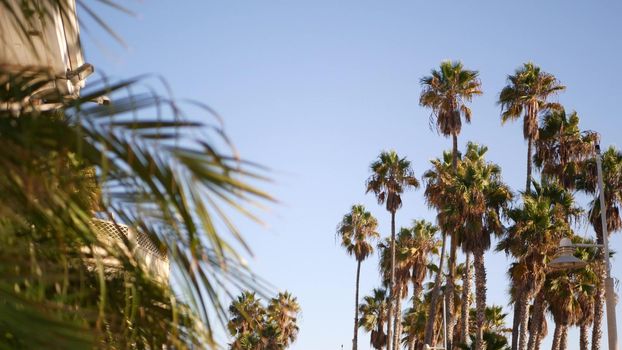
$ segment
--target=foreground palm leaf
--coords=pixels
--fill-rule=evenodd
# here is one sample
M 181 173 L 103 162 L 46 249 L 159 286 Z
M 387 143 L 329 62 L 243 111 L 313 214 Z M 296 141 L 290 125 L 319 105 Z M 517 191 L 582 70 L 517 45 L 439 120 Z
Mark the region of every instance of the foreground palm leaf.
M 246 248 L 244 241 L 226 213 L 224 205 L 255 219 L 246 208 L 260 200 L 271 200 L 270 196 L 246 183 L 264 179 L 250 170 L 258 168 L 235 157 L 222 131 L 201 121 L 187 119 L 173 100 L 152 93 L 128 94 L 140 80 L 135 79 L 111 85 L 95 81 L 79 98 L 61 99 L 53 105 L 31 97 L 37 89 L 50 83 L 55 78 L 44 72 L 28 70 L 16 73 L 0 70 L 0 106 L 0 143 L 0 274 L 0 290 L 5 294 L 0 307 L 0 328 L 18 348 L 66 341 L 66 348 L 119 347 L 160 348 L 164 345 L 179 348 L 198 346 L 215 346 L 213 335 L 214 320 L 225 323 L 224 301 L 231 289 L 246 288 L 263 290 L 261 280 L 253 279 L 241 256 L 230 244 L 234 241 Z M 170 259 L 172 284 L 156 282 L 141 266 L 131 252 L 131 242 L 123 239 L 115 245 L 106 244 L 91 221 L 94 216 L 124 223 L 147 236 Z M 97 251 L 103 251 L 114 257 L 122 268 L 110 274 Z M 89 101 L 105 95 L 113 99 L 110 105 L 97 105 Z M 10 317 L 11 311 L 28 309 L 18 317 Z M 30 331 L 28 337 L 22 333 L 27 324 Z M 215 138 L 206 133 L 215 129 Z M 222 230 L 230 233 L 227 239 Z

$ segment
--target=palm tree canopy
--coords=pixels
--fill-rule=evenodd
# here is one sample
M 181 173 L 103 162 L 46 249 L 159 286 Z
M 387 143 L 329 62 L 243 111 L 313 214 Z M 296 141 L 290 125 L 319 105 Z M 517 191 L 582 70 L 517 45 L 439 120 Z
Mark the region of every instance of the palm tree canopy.
M 450 199 L 445 209 L 456 213 L 456 217 L 461 218 L 459 229 L 462 237 L 460 244 L 465 252 L 486 251 L 491 245 L 491 234 L 500 235 L 503 231 L 503 226 L 501 222 L 501 210 L 505 210 L 513 197 L 512 193 L 508 186 L 502 182 L 500 167 L 494 163 L 486 162 L 484 158 L 487 147 L 468 142 L 466 155 L 460 163 L 447 191 Z
M 362 303 L 359 307 L 360 318 L 359 319 L 359 327 L 364 328 L 366 332 L 371 332 L 370 343 L 376 349 L 380 349 L 386 344 L 387 338 L 385 331 L 385 325 L 388 319 L 388 307 L 387 303 L 388 299 L 388 292 L 384 289 L 377 288 L 372 291 L 372 295 L 365 296 Z
M 543 175 L 556 178 L 565 188 L 574 189 L 576 180 L 582 171 L 582 163 L 594 156 L 594 143 L 598 143 L 598 135 L 590 131 L 582 132 L 579 128 L 579 115 L 574 111 L 568 115 L 563 108 L 559 110 L 550 110 L 543 117 L 543 124 L 539 130 L 539 137 L 535 144 L 534 164 L 540 169 Z
M 421 286 L 425 278 L 428 271 L 428 266 L 430 262 L 430 255 L 438 253 L 438 249 L 440 245 L 440 240 L 435 236 L 439 228 L 424 219 L 413 221 L 412 227 L 400 230 L 398 237 L 399 246 L 398 255 L 399 259 L 404 261 L 405 267 L 409 269 L 412 282 L 416 285 Z
M 606 208 L 608 232 L 612 233 L 622 229 L 622 219 L 620 216 L 620 212 L 622 204 L 622 153 L 611 145 L 602 155 L 602 166 L 604 189 L 604 193 Z M 589 205 L 589 219 L 596 232 L 602 232 L 602 226 L 600 216 L 600 205 L 597 178 L 596 160 L 592 159 L 587 159 L 583 165 L 583 170 L 577 181 L 577 189 L 584 191 L 590 194 L 595 194 L 594 198 Z
M 366 183 L 366 193 L 373 192 L 376 196 L 379 204 L 386 204 L 387 211 L 394 213 L 402 206 L 401 195 L 405 190 L 411 187 L 419 188 L 419 182 L 415 176 L 410 162 L 405 157 L 401 159 L 395 151 L 383 151 L 378 157 L 370 166 L 372 174 L 368 179 Z
M 442 231 L 446 233 L 452 233 L 457 237 L 459 233 L 457 229 L 461 221 L 456 212 L 450 210 L 449 203 L 452 201 L 450 188 L 454 180 L 455 175 L 452 166 L 452 152 L 443 152 L 442 158 L 431 160 L 432 168 L 426 171 L 423 176 L 426 186 L 424 194 L 427 203 L 429 207 L 437 210 L 437 221 Z M 462 161 L 458 155 L 458 162 Z
M 552 74 L 543 71 L 533 63 L 529 62 L 517 69 L 514 75 L 509 75 L 507 79 L 507 85 L 500 91 L 498 102 L 501 107 L 501 116 L 503 124 L 509 120 L 516 120 L 522 116 L 524 117 L 523 128 L 523 134 L 525 139 L 537 139 L 538 135 L 538 112 L 553 109 L 559 108 L 558 104 L 549 102 L 548 98 L 552 95 L 565 89 Z
M 517 263 L 513 264 L 509 272 L 513 282 L 526 286 L 529 291 L 543 283 L 548 262 L 555 254 L 560 238 L 573 236 L 571 222 L 579 218 L 582 212 L 580 208 L 575 205 L 573 195 L 556 182 L 543 179 L 540 184 L 535 184 L 535 191 L 531 193 L 523 193 L 523 204 L 507 211 L 507 217 L 513 222 L 497 245 L 497 251 L 504 251 L 517 259 Z
M 350 212 L 344 216 L 337 228 L 337 235 L 341 237 L 341 244 L 349 254 L 354 256 L 358 261 L 362 261 L 373 253 L 373 246 L 370 241 L 377 239 L 380 235 L 377 231 L 378 222 L 364 206 L 360 205 L 353 205 Z
M 460 133 L 462 124 L 461 116 L 468 124 L 471 120 L 471 111 L 465 102 L 470 102 L 473 96 L 482 95 L 481 83 L 478 77 L 479 73 L 476 71 L 464 69 L 462 62 L 443 61 L 440 65 L 440 70 L 433 69 L 430 76 L 426 76 L 420 80 L 423 89 L 421 93 L 419 102 L 421 106 L 431 108 L 432 112 L 430 119 L 431 125 L 435 125 L 438 131 L 445 136 L 456 135 Z

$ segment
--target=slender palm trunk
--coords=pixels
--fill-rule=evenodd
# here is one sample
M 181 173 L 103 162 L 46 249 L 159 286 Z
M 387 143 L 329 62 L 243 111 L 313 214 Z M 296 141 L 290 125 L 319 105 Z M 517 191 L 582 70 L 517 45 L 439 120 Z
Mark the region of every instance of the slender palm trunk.
M 529 299 L 530 292 L 525 289 L 522 293 L 520 303 L 521 303 L 520 310 L 519 321 L 520 319 L 520 334 L 518 350 L 526 350 L 528 341 L 528 332 L 529 310 Z
M 400 347 L 401 325 L 401 308 L 402 296 L 403 290 L 402 292 L 402 287 L 398 287 L 396 295 L 396 305 L 394 317 L 394 332 L 393 349 L 398 350 Z
M 560 341 L 559 350 L 567 350 L 567 334 L 568 326 L 566 325 L 562 325 L 562 328 L 560 337 Z
M 586 323 L 580 325 L 580 350 L 588 350 L 589 344 L 589 334 L 588 336 L 589 330 L 589 325 Z
M 531 155 L 532 153 L 532 143 L 533 141 L 531 137 L 529 137 L 528 140 L 527 161 L 527 173 L 526 184 L 526 188 L 525 192 L 530 194 L 530 188 L 532 169 Z
M 453 349 L 452 344 L 455 320 L 454 321 L 455 309 L 454 301 L 455 279 L 457 247 L 457 239 L 455 231 L 451 237 L 450 252 L 448 263 L 448 269 L 447 290 L 445 294 L 446 310 L 445 309 L 447 324 L 447 343 L 448 349 Z M 452 133 L 452 167 L 455 175 L 457 171 L 458 151 L 458 139 L 456 133 Z
M 468 253 L 466 255 L 466 261 L 465 270 L 463 274 L 462 304 L 461 313 L 461 323 L 460 328 L 461 332 L 461 336 L 460 343 L 466 343 L 468 338 L 469 330 L 469 320 L 470 298 L 471 290 L 472 272 L 470 259 L 472 254 Z
M 421 289 L 421 287 L 418 282 L 417 282 L 413 280 L 413 290 L 412 305 L 412 309 L 416 311 L 417 303 L 419 300 L 419 296 Z M 415 347 L 417 343 L 417 341 L 416 337 L 413 337 L 410 342 L 408 348 L 410 350 L 415 350 Z
M 544 291 L 541 289 L 537 294 L 535 298 L 533 307 L 532 320 L 530 324 L 529 331 L 529 341 L 527 346 L 528 350 L 535 350 L 536 345 L 539 340 L 540 328 L 544 314 Z
M 602 262 L 603 258 L 600 248 L 596 254 L 595 260 L 601 261 L 598 266 L 599 279 L 596 284 L 596 294 L 594 298 L 594 315 L 592 335 L 592 350 L 600 350 L 601 346 L 602 332 L 602 324 L 604 311 L 603 306 L 603 302 L 605 298 L 605 290 L 606 270 L 604 265 Z M 596 229 L 597 244 L 603 244 L 604 241 L 602 231 Z
M 474 261 L 476 293 L 476 319 L 477 327 L 475 341 L 475 350 L 480 350 L 484 349 L 483 338 L 483 329 L 485 320 L 486 298 L 486 273 L 484 261 L 484 252 L 483 250 L 474 252 Z
M 551 350 L 559 350 L 560 348 L 560 343 L 562 330 L 562 326 L 556 322 L 555 330 L 552 345 Z
M 456 262 L 457 246 L 457 238 L 454 233 L 451 238 L 450 249 L 450 253 L 448 263 L 448 268 L 447 287 L 446 292 L 444 296 L 446 304 L 446 308 L 445 310 L 447 322 L 447 343 L 448 349 L 453 349 L 451 344 L 453 337 L 454 315 L 454 307 L 455 273 Z
M 447 235 L 443 232 L 443 237 L 441 250 L 441 254 L 439 264 L 439 269 L 436 276 L 434 286 L 432 292 L 431 299 L 424 337 L 424 344 L 433 345 L 432 342 L 434 335 L 434 326 L 436 318 L 437 305 L 442 281 L 442 277 Z
M 513 323 L 512 332 L 512 339 L 511 350 L 518 350 L 518 343 L 520 331 L 520 323 L 521 307 L 522 306 L 521 302 L 523 290 L 518 287 L 516 302 L 515 300 L 514 305 Z
M 388 302 L 387 334 L 387 350 L 392 350 L 392 328 L 393 302 L 395 298 L 395 293 L 394 289 L 395 285 L 395 211 L 391 211 L 391 263 L 390 267 L 391 271 L 390 282 L 389 286 L 390 294 Z
M 359 297 L 359 292 L 360 270 L 362 261 L 360 259 L 357 263 L 356 281 L 355 294 L 355 308 L 354 325 L 354 329 L 353 344 L 352 348 L 353 350 L 357 350 L 358 334 L 358 319 Z

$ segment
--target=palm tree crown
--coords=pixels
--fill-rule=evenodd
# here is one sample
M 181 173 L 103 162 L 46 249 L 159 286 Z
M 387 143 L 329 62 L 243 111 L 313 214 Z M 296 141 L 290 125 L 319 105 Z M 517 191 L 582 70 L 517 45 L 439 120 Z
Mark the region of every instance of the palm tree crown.
M 372 174 L 367 181 L 366 186 L 366 192 L 373 192 L 376 196 L 379 204 L 386 204 L 387 211 L 394 213 L 402 206 L 401 195 L 407 188 L 412 187 L 419 188 L 419 182 L 416 178 L 410 162 L 405 157 L 401 159 L 395 151 L 383 151 L 378 157 L 370 166 Z
M 337 235 L 341 237 L 341 245 L 345 248 L 349 255 L 353 255 L 357 261 L 364 261 L 369 255 L 373 253 L 373 246 L 370 241 L 379 237 L 377 230 L 378 222 L 364 206 L 360 205 L 353 205 L 350 212 L 344 216 L 337 228 Z
M 442 135 L 447 136 L 456 135 L 460 133 L 462 124 L 461 117 L 464 118 L 467 123 L 471 121 L 471 111 L 465 102 L 470 102 L 473 96 L 482 95 L 481 84 L 478 78 L 479 73 L 476 71 L 464 69 L 463 64 L 459 62 L 443 61 L 440 66 L 439 70 L 433 69 L 430 76 L 426 76 L 420 80 L 423 89 L 420 96 L 420 105 L 426 107 L 431 108 L 434 119 L 431 121 Z

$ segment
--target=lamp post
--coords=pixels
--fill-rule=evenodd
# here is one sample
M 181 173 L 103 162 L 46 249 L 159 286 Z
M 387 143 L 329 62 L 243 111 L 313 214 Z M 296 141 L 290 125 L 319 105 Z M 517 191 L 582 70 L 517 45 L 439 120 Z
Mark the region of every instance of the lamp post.
M 575 269 L 584 267 L 587 263 L 573 256 L 573 248 L 582 247 L 595 247 L 603 249 L 604 261 L 606 274 L 605 283 L 605 293 L 607 316 L 608 340 L 609 350 L 618 350 L 617 325 L 615 310 L 615 298 L 613 278 L 611 276 L 611 268 L 609 258 L 608 233 L 606 217 L 606 212 L 604 192 L 604 185 L 602 171 L 602 163 L 599 144 L 595 145 L 596 153 L 596 159 L 600 204 L 601 222 L 603 237 L 603 244 L 573 244 L 568 238 L 564 238 L 560 241 L 560 245 L 557 257 L 549 263 L 549 267 L 560 270 Z

